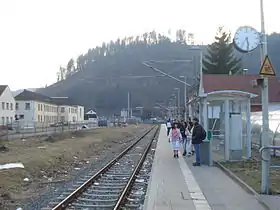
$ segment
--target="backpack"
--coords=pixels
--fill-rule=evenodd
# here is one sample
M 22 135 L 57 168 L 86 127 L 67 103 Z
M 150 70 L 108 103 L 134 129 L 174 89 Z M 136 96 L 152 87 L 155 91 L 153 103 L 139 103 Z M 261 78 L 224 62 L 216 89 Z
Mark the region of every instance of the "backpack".
M 205 140 L 206 138 L 206 133 L 205 129 L 201 126 L 201 140 Z

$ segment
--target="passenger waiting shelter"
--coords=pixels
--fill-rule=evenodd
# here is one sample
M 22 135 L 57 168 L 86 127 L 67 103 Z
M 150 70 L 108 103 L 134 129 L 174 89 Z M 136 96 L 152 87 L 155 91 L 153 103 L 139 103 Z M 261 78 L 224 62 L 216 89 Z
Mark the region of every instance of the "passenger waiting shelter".
M 234 86 L 235 80 L 243 76 L 238 74 L 238 77 L 226 75 L 221 75 L 224 77 L 228 77 L 227 79 L 231 80 L 231 89 L 227 89 L 227 85 L 219 89 L 213 89 L 211 83 L 206 79 L 212 78 L 213 83 L 220 83 L 219 79 L 220 75 L 203 75 L 202 78 L 197 95 L 190 100 L 188 104 L 191 115 L 199 118 L 200 122 L 208 132 L 208 139 L 204 141 L 201 147 L 202 151 L 201 154 L 208 154 L 202 158 L 206 164 L 212 164 L 213 156 L 214 155 L 215 159 L 234 160 L 239 160 L 243 158 L 251 158 L 251 102 L 259 95 L 244 90 L 238 85 Z M 250 83 L 250 78 L 246 80 Z

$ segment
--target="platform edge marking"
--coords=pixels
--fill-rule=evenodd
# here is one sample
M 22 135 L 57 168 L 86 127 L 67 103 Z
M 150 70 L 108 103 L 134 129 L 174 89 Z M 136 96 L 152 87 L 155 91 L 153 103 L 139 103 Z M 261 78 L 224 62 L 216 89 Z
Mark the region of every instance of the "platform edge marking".
M 180 156 L 178 160 L 180 167 L 181 170 L 188 188 L 190 195 L 191 198 L 196 209 L 197 210 L 212 210 L 206 198 L 202 192 L 191 171 L 189 167 L 185 161 L 182 157 L 180 150 L 179 153 Z

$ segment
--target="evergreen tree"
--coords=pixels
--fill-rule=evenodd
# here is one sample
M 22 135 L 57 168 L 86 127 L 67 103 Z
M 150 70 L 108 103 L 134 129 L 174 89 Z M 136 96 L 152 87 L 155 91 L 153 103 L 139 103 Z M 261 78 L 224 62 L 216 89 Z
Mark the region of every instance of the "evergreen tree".
M 231 41 L 231 34 L 224 31 L 222 26 L 220 27 L 215 38 L 215 42 L 208 46 L 208 48 L 207 52 L 204 56 L 203 63 L 203 72 L 206 74 L 234 74 L 239 72 L 241 68 L 241 58 L 237 58 L 234 52 L 233 44 Z
M 66 78 L 70 76 L 74 71 L 75 67 L 74 63 L 74 59 L 72 58 L 71 58 L 68 63 L 66 69 Z

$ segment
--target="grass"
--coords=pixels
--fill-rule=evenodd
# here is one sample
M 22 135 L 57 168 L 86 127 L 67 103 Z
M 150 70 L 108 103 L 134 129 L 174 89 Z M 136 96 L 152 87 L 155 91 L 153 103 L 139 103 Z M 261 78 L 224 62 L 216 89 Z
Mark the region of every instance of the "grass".
M 226 162 L 220 163 L 230 170 L 236 175 L 250 186 L 257 192 L 260 193 L 261 181 L 261 163 L 260 159 L 256 158 L 254 158 L 251 160 L 235 162 Z M 280 168 L 271 168 L 270 171 L 269 175 L 270 179 L 270 193 L 273 194 L 280 194 Z M 271 161 L 272 165 L 279 165 L 280 167 L 280 157 L 273 157 Z

